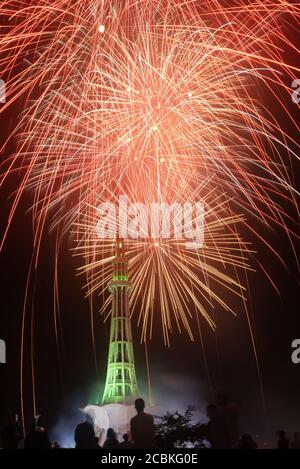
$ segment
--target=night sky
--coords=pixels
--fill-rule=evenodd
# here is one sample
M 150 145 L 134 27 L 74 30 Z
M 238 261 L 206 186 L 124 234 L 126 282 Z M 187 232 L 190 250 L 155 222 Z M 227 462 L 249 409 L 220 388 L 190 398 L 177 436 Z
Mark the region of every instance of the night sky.
M 195 328 L 195 342 L 191 343 L 184 331 L 181 337 L 175 329 L 169 349 L 164 346 L 158 320 L 152 341 L 148 344 L 153 395 L 156 403 L 171 407 L 183 408 L 189 404 L 199 405 L 203 414 L 207 404 L 213 401 L 215 392 L 224 390 L 231 394 L 240 407 L 242 430 L 265 435 L 270 439 L 279 428 L 285 428 L 289 432 L 300 431 L 300 364 L 291 363 L 292 340 L 300 337 L 299 296 L 299 278 L 297 264 L 286 234 L 264 229 L 264 235 L 285 261 L 286 267 L 253 238 L 257 258 L 266 267 L 279 291 L 279 296 L 261 272 L 249 273 L 249 305 L 251 311 L 262 381 L 260 382 L 243 305 L 235 298 L 230 299 L 230 304 L 237 313 L 237 318 L 217 308 L 215 314 L 217 329 L 214 334 L 204 320 L 200 320 L 212 390 L 209 382 L 200 340 Z M 97 310 L 101 307 L 101 298 L 96 300 L 95 317 L 95 330 L 97 354 L 97 371 L 93 354 L 88 300 L 84 299 L 84 279 L 75 275 L 80 262 L 71 254 L 72 240 L 65 240 L 60 261 L 60 295 L 61 329 L 58 352 L 55 340 L 53 311 L 54 236 L 50 234 L 43 240 L 40 260 L 36 274 L 30 284 L 25 323 L 24 405 L 27 425 L 32 417 L 32 380 L 30 358 L 34 354 L 37 410 L 44 415 L 48 425 L 54 429 L 62 417 L 74 421 L 81 418 L 76 410 L 79 406 L 101 398 L 106 369 L 109 324 L 104 324 Z M 32 224 L 30 210 L 33 195 L 26 191 L 19 206 L 0 257 L 1 298 L 0 337 L 7 342 L 7 365 L 0 365 L 1 398 L 0 403 L 0 425 L 11 420 L 15 413 L 20 413 L 20 352 L 23 303 L 32 250 Z M 1 235 L 5 230 L 13 193 L 22 177 L 19 173 L 9 177 L 1 191 Z M 143 395 L 147 398 L 144 346 L 139 344 L 140 332 L 133 317 L 133 328 L 138 379 Z M 18 119 L 23 104 L 19 101 L 9 110 L 0 115 L 1 140 L 3 143 Z M 270 94 L 262 89 L 258 91 L 269 106 L 276 106 Z M 299 123 L 300 106 L 290 102 L 286 103 Z M 15 150 L 15 144 L 12 140 L 1 157 L 3 161 Z M 295 187 L 300 190 L 299 165 L 294 164 Z M 291 63 L 299 61 L 299 53 L 287 58 Z M 278 119 L 283 128 L 287 124 L 278 111 Z M 296 212 L 287 206 L 292 218 L 296 220 Z M 248 223 L 258 223 L 250 218 Z M 32 330 L 34 339 L 31 344 Z M 293 137 L 299 140 L 299 134 Z

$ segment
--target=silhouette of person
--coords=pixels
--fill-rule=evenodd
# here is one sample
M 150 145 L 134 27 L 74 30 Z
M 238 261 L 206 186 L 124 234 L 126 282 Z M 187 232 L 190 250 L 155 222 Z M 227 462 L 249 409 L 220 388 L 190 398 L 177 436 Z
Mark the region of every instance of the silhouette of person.
M 93 426 L 89 420 L 88 416 L 87 415 L 86 420 L 86 421 L 79 424 L 77 426 L 74 433 L 75 447 L 77 449 L 99 449 Z
M 120 448 L 120 445 L 116 437 L 115 431 L 111 428 L 110 427 L 107 431 L 107 438 L 103 445 L 103 449 L 116 449 Z
M 144 412 L 145 404 L 144 400 L 142 398 L 138 398 L 135 402 L 135 407 L 138 414 L 132 418 L 130 423 L 131 429 L 131 434 L 134 444 L 134 448 L 138 449 L 150 449 L 155 447 L 155 438 L 154 421 L 153 416 L 149 414 Z
M 58 442 L 54 441 L 51 445 L 51 448 L 54 449 L 60 449 L 60 444 L 59 446 Z
M 14 432 L 14 426 L 10 424 L 10 425 L 5 426 L 2 431 L 2 443 L 3 449 L 17 449 L 17 443 Z
M 294 439 L 291 443 L 291 449 L 300 449 L 300 433 L 298 432 L 294 432 Z
M 51 449 L 51 446 L 40 415 L 35 417 L 34 421 L 31 426 L 30 430 L 26 436 L 24 442 L 24 449 Z
M 133 444 L 129 441 L 129 437 L 127 433 L 126 432 L 123 436 L 123 440 L 120 444 L 120 448 L 125 449 L 131 449 L 133 448 Z
M 212 449 L 224 449 L 236 447 L 238 442 L 238 410 L 236 406 L 229 401 L 229 396 L 225 393 L 216 395 L 216 405 L 210 404 L 207 408 L 207 416 L 209 417 L 209 421 L 206 425 L 206 437 L 210 443 Z
M 280 430 L 282 431 L 279 431 L 279 439 L 277 443 L 277 448 L 280 449 L 289 449 L 289 441 L 286 437 L 286 432 L 284 430 Z
M 240 441 L 238 447 L 240 449 L 257 449 L 257 444 L 251 436 L 252 435 L 246 434 L 245 434 L 241 436 Z
M 19 415 L 17 414 L 15 414 L 14 423 L 14 431 L 15 437 L 17 444 L 17 448 L 19 449 L 23 447 L 21 446 L 24 446 L 23 430 L 19 419 Z

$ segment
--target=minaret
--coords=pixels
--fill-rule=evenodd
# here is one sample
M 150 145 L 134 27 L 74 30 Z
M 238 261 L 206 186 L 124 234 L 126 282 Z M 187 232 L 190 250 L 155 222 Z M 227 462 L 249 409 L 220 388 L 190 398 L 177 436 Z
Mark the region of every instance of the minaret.
M 102 400 L 102 404 L 115 403 L 132 404 L 138 393 L 133 349 L 131 325 L 129 306 L 129 294 L 133 285 L 128 280 L 128 261 L 125 256 L 124 245 L 124 241 L 116 240 L 115 257 L 113 261 L 113 277 L 108 286 L 112 296 L 112 308 L 109 349 L 107 371 L 105 387 Z

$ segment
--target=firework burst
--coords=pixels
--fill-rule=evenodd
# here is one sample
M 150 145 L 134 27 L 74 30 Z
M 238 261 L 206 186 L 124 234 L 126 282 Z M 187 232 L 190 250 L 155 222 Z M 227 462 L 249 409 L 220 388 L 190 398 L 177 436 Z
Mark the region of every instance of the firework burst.
M 114 200 L 119 194 L 127 193 L 133 201 L 181 202 L 185 200 L 194 201 L 208 198 L 207 210 L 213 221 L 208 220 L 207 249 L 192 258 L 179 244 L 167 243 L 152 252 L 152 247 L 143 242 L 129 245 L 135 284 L 142 279 L 150 294 L 144 298 L 146 324 L 151 324 L 147 311 L 153 310 L 154 294 L 158 289 L 161 302 L 165 337 L 170 325 L 171 310 L 178 326 L 178 312 L 191 336 L 186 314 L 186 293 L 210 323 L 209 315 L 197 296 L 203 297 L 208 288 L 210 293 L 203 301 L 213 298 L 221 305 L 226 303 L 208 287 L 210 275 L 229 284 L 241 285 L 239 281 L 215 272 L 203 258 L 212 257 L 222 265 L 230 264 L 245 269 L 244 246 L 235 228 L 222 238 L 213 230 L 238 222 L 251 229 L 245 218 L 250 214 L 265 224 L 287 229 L 287 215 L 278 202 L 279 196 L 294 202 L 295 193 L 290 180 L 289 159 L 296 156 L 293 138 L 280 130 L 276 117 L 264 104 L 257 89 L 276 90 L 276 97 L 291 124 L 295 125 L 283 102 L 288 90 L 284 76 L 294 78 L 298 69 L 283 61 L 284 51 L 295 46 L 287 38 L 282 27 L 288 20 L 299 21 L 299 7 L 293 3 L 278 1 L 235 2 L 228 6 L 226 2 L 138 1 L 59 1 L 27 2 L 13 0 L 2 2 L 1 11 L 5 23 L 0 37 L 1 66 L 7 78 L 8 101 L 1 111 L 20 98 L 25 108 L 13 133 L 18 141 L 16 154 L 6 161 L 2 181 L 15 170 L 21 170 L 23 178 L 17 189 L 9 220 L 8 227 L 24 190 L 34 190 L 33 216 L 37 257 L 48 217 L 53 226 L 67 234 L 75 227 L 78 249 L 84 256 L 89 271 L 92 259 L 100 255 L 88 277 L 89 292 L 95 292 L 95 280 L 103 275 L 94 269 L 102 267 L 106 246 L 83 232 L 83 227 L 90 233 L 89 227 L 99 200 Z M 217 243 L 230 244 L 231 235 L 240 251 L 240 258 Z M 151 271 L 165 272 L 164 279 L 157 290 Z M 204 275 L 200 282 L 195 273 L 196 263 Z M 221 211 L 217 208 L 219 197 L 224 197 Z M 139 270 L 140 254 L 144 260 Z M 137 286 L 133 302 L 140 291 Z M 174 261 L 168 253 L 174 251 Z M 181 272 L 182 286 L 178 286 Z

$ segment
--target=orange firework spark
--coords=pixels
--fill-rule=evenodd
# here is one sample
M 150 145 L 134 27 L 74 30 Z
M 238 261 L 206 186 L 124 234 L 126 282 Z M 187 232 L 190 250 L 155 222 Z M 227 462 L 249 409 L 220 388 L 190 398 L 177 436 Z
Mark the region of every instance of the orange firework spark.
M 33 188 L 35 192 L 34 212 L 38 240 L 48 212 L 59 207 L 61 218 L 74 216 L 80 204 L 88 201 L 93 191 L 114 190 L 113 184 L 120 180 L 135 181 L 135 199 L 147 197 L 147 188 L 160 191 L 162 196 L 188 192 L 212 174 L 214 191 L 236 195 L 237 202 L 244 210 L 254 212 L 267 223 L 271 221 L 284 225 L 284 213 L 274 201 L 273 194 L 283 191 L 294 197 L 283 155 L 292 156 L 292 138 L 281 132 L 274 116 L 262 104 L 256 91 L 257 86 L 273 88 L 275 83 L 282 92 L 288 91 L 281 73 L 293 76 L 298 69 L 283 62 L 282 46 L 292 47 L 280 28 L 280 18 L 288 12 L 298 20 L 300 9 L 287 2 L 257 2 L 245 5 L 241 1 L 230 7 L 222 6 L 222 2 L 183 2 L 179 1 L 155 2 L 136 1 L 108 2 L 100 0 L 91 2 L 48 1 L 44 2 L 4 1 L 1 14 L 9 19 L 1 36 L 2 68 L 7 77 L 8 101 L 2 110 L 20 95 L 26 95 L 25 108 L 15 132 L 19 136 L 18 153 L 11 157 L 8 171 L 3 175 L 3 180 L 15 168 L 23 168 L 24 177 L 16 197 L 16 204 L 25 188 Z M 282 95 L 278 92 L 278 99 L 285 110 Z

